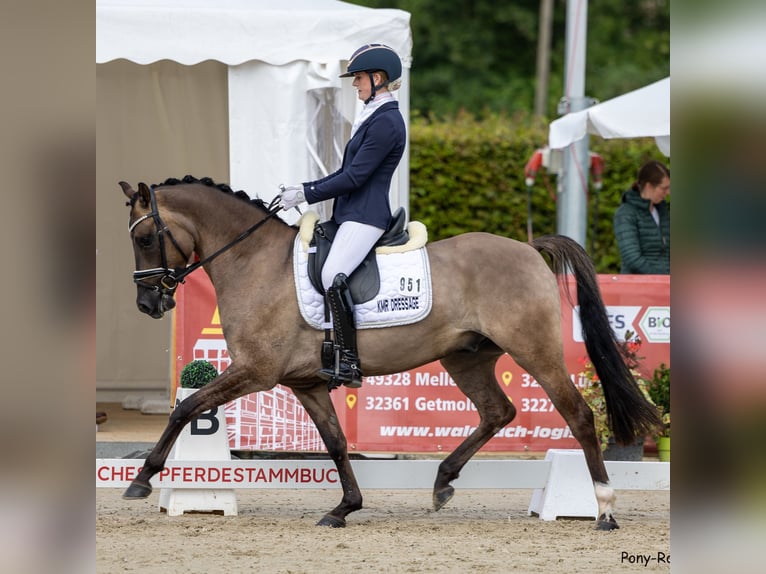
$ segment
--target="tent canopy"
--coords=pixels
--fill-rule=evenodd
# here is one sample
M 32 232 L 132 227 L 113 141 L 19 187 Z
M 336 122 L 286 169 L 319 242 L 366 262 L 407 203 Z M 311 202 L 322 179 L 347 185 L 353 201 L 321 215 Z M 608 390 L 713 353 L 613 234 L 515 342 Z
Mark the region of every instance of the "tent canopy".
M 278 66 L 297 60 L 331 63 L 346 59 L 361 45 L 374 41 L 388 43 L 402 58 L 405 66 L 409 68 L 411 48 L 410 14 L 401 10 L 368 8 L 331 0 L 96 0 L 96 62 L 103 63 L 122 58 L 141 64 L 148 64 L 163 59 L 169 59 L 185 65 L 192 65 L 211 59 L 230 65 L 236 65 L 255 60 Z
M 250 191 L 257 190 L 263 199 L 270 200 L 281 181 L 308 181 L 329 174 L 340 165 L 344 138 L 361 106 L 348 81 L 344 85 L 339 77 L 344 63 L 359 46 L 373 42 L 386 43 L 400 55 L 404 67 L 402 89 L 396 93 L 406 123 L 409 119 L 409 72 L 412 44 L 409 13 L 398 9 L 373 9 L 333 0 L 96 0 L 96 62 L 105 66 L 123 59 L 138 65 L 151 66 L 169 60 L 189 67 L 212 61 L 228 66 L 229 158 L 229 185 Z M 392 185 L 392 208 L 408 204 L 408 158 L 404 159 Z M 298 215 L 292 211 L 282 216 L 293 224 Z M 320 215 L 327 215 L 328 206 L 320 206 Z
M 663 154 L 670 157 L 670 78 L 668 77 L 644 87 L 580 111 L 567 114 L 553 121 L 549 129 L 549 146 L 554 149 L 564 148 L 581 139 L 588 133 L 601 136 L 606 139 L 621 138 L 653 137 Z

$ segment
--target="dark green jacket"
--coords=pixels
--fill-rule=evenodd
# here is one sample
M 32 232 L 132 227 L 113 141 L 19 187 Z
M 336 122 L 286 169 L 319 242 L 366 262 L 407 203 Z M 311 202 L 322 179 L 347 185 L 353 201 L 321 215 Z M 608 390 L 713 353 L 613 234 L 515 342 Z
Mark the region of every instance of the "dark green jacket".
M 622 195 L 622 202 L 614 214 L 614 231 L 622 263 L 621 272 L 627 274 L 670 274 L 670 206 L 664 201 L 655 206 L 659 215 L 659 227 L 649 211 L 649 200 L 642 199 L 639 192 L 631 188 Z

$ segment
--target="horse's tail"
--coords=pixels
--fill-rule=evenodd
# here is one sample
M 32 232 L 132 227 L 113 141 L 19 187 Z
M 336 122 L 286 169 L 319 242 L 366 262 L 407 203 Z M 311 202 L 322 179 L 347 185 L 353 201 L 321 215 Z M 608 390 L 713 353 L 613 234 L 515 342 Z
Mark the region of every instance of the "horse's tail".
M 569 269 L 574 273 L 577 289 L 577 300 L 586 350 L 602 384 L 609 422 L 615 441 L 619 444 L 632 444 L 636 439 L 653 433 L 662 423 L 656 407 L 649 402 L 637 384 L 626 362 L 622 349 L 611 328 L 598 284 L 595 268 L 592 261 L 584 249 L 574 240 L 562 235 L 547 235 L 529 242 L 538 252 L 549 256 L 552 270 L 557 276 L 561 276 Z

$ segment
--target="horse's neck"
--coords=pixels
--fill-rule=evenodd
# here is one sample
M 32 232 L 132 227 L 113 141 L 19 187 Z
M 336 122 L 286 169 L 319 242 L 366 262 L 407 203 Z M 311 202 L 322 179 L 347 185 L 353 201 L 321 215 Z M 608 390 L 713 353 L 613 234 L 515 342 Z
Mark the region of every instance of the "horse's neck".
M 196 255 L 202 260 L 212 256 L 220 249 L 230 245 L 206 267 L 211 278 L 215 284 L 217 274 L 226 273 L 232 261 L 244 257 L 252 261 L 258 260 L 273 261 L 275 256 L 291 244 L 291 239 L 296 232 L 275 217 L 263 223 L 242 241 L 236 241 L 242 234 L 265 219 L 268 214 L 265 210 L 251 205 L 235 197 L 212 195 L 213 200 L 198 204 L 189 210 L 195 226 Z M 211 193 L 222 194 L 213 189 Z

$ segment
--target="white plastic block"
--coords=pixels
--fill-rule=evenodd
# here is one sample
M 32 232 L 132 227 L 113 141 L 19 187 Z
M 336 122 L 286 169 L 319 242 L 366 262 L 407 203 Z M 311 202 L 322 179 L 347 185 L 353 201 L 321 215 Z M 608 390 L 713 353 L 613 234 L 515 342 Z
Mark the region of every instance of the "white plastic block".
M 160 398 L 158 399 L 144 399 L 140 404 L 139 410 L 142 414 L 151 415 L 155 414 L 166 415 L 169 413 L 169 400 L 166 398 Z
M 128 410 L 139 410 L 142 402 L 145 400 L 143 396 L 137 395 L 128 395 L 122 400 L 121 405 L 123 409 Z
M 161 490 L 160 497 L 160 511 L 166 511 L 168 516 L 180 516 L 186 512 L 205 513 L 222 513 L 226 516 L 236 516 L 238 512 L 236 496 L 233 489 L 194 489 L 170 488 Z
M 543 520 L 554 520 L 559 517 L 584 517 L 597 518 L 598 506 L 595 495 L 593 483 L 587 468 L 583 451 L 578 449 L 549 449 L 546 454 L 545 460 L 551 463 L 547 482 L 544 488 L 534 490 L 527 514 L 535 513 Z
M 231 460 L 226 425 L 226 420 L 223 406 L 219 406 L 215 411 L 206 411 L 184 428 L 173 447 L 167 460 L 200 461 L 210 461 Z M 164 488 L 160 490 L 159 503 L 159 511 L 166 511 L 169 516 L 177 516 L 187 512 L 221 512 L 225 515 L 238 515 L 236 496 L 234 489 L 218 489 Z M 176 406 L 184 399 L 198 390 L 196 389 L 177 388 Z

